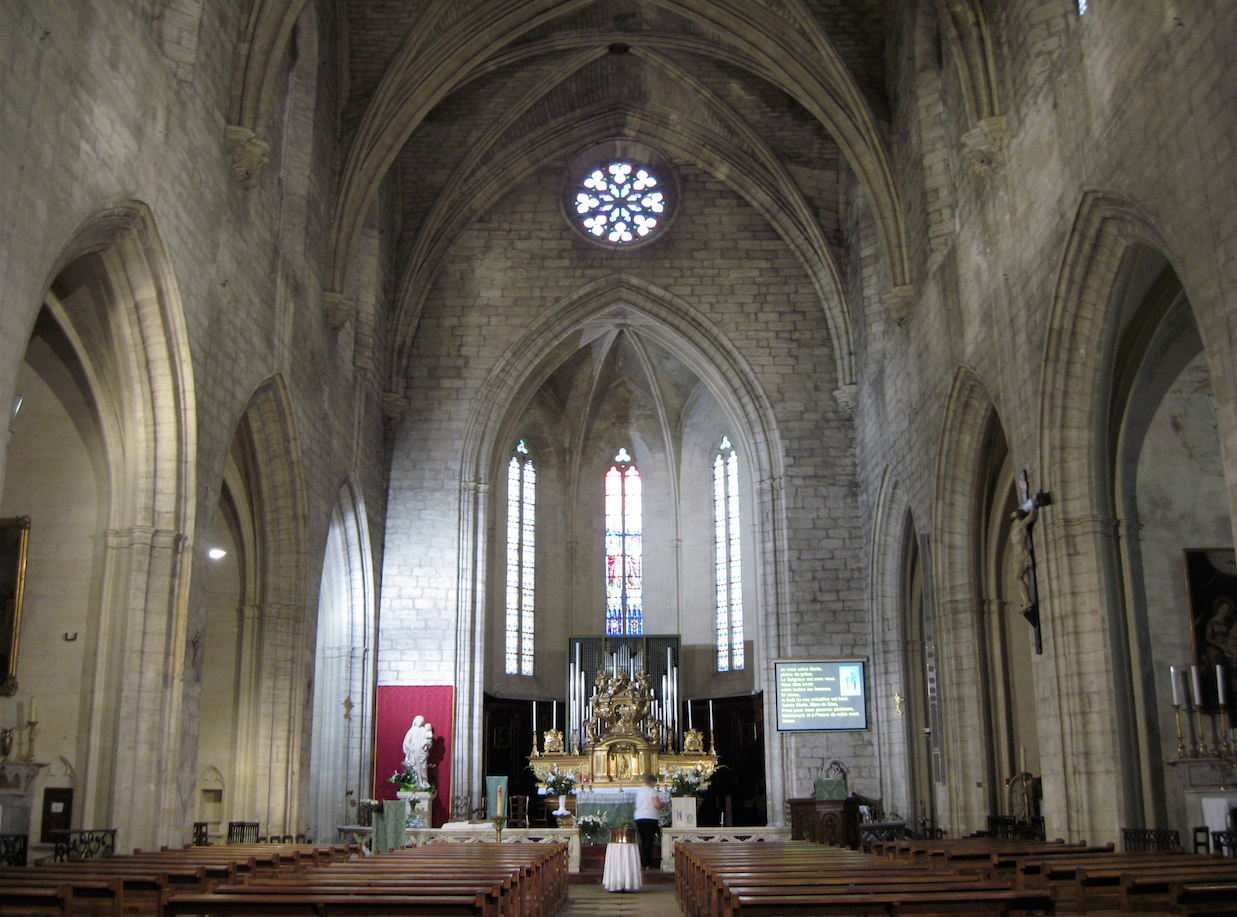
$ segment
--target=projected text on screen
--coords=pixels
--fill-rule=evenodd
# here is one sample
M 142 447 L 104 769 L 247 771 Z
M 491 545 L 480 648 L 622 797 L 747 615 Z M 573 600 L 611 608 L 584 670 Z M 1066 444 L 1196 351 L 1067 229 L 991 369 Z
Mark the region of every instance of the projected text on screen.
M 777 699 L 777 728 L 782 731 L 815 730 L 846 730 L 867 728 L 864 660 L 850 659 L 828 660 L 784 660 L 775 662 Z

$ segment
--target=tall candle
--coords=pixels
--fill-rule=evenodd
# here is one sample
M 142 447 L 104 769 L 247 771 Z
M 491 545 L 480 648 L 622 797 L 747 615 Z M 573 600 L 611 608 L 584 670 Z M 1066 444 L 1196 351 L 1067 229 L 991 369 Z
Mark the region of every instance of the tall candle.
M 1191 665 L 1191 674 L 1194 702 L 1196 707 L 1201 708 L 1202 704 L 1202 696 L 1200 672 L 1197 665 Z
M 500 783 L 497 788 L 497 796 L 496 815 L 500 817 L 504 814 L 503 802 L 503 788 Z
M 1170 676 L 1172 685 L 1173 707 L 1181 707 L 1180 684 L 1180 680 L 1178 670 L 1176 666 L 1170 666 Z
M 30 700 L 27 720 L 33 722 L 37 722 L 36 705 L 36 697 L 32 696 Z
M 1027 774 L 1026 761 L 1026 749 L 1024 745 L 1020 747 L 1020 773 Z
M 690 700 L 687 705 L 688 723 L 688 727 L 690 731 L 693 728 L 692 713 L 692 704 Z
M 1223 666 L 1217 663 L 1216 668 L 1216 675 L 1219 706 L 1224 707 L 1227 701 L 1226 691 L 1225 674 Z
M 535 736 L 537 729 L 537 703 L 534 699 L 532 702 L 532 722 L 533 726 L 532 730 Z
M 552 702 L 552 729 L 557 729 L 557 704 L 556 700 Z
M 711 698 L 708 703 L 709 719 L 709 724 L 710 732 L 714 732 L 714 718 L 713 701 Z

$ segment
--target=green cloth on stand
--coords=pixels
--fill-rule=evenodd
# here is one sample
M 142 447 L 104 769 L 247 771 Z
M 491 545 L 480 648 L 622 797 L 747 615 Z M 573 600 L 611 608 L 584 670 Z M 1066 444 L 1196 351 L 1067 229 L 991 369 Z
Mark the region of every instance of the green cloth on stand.
M 609 828 L 634 825 L 634 795 L 629 793 L 587 793 L 577 795 L 576 819 L 578 824 L 580 818 L 587 815 L 604 815 L 607 820 L 607 826 L 598 828 L 581 827 L 581 842 L 587 844 L 604 844 L 609 842 Z
M 380 853 L 403 847 L 406 839 L 406 826 L 409 810 L 407 800 L 387 800 L 383 805 L 382 810 L 373 812 L 371 840 L 371 848 L 374 853 Z
M 505 776 L 486 776 L 486 818 L 489 819 L 498 816 L 508 816 L 510 809 L 508 782 L 509 778 Z M 501 786 L 502 793 L 502 810 L 498 812 L 498 791 Z

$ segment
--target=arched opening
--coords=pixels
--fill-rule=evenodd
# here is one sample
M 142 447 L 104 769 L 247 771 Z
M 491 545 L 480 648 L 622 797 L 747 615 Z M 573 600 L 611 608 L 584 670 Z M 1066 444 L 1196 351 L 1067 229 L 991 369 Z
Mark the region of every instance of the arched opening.
M 908 820 L 913 820 L 920 834 L 929 834 L 938 826 L 937 799 L 940 776 L 940 714 L 936 625 L 922 548 L 911 515 L 907 512 L 903 535 L 903 579 L 900 600 L 903 615 L 905 692 L 904 697 L 909 793 L 911 808 L 905 814 Z
M 1138 725 L 1136 753 L 1121 762 L 1132 786 L 1141 787 L 1141 820 L 1148 827 L 1175 827 L 1182 831 L 1204 822 L 1199 787 L 1215 783 L 1208 792 L 1224 795 L 1219 784 L 1160 763 L 1177 757 L 1170 666 L 1200 665 L 1205 710 L 1214 707 L 1216 664 L 1233 674 L 1237 661 L 1227 648 L 1232 616 L 1221 613 L 1212 622 L 1213 608 L 1237 601 L 1237 573 L 1209 365 L 1189 300 L 1173 268 L 1158 251 L 1137 243 L 1126 251 L 1118 277 L 1108 421 L 1108 466 L 1111 506 L 1121 536 L 1117 548 L 1130 664 L 1119 675 L 1130 699 L 1129 717 Z M 1192 752 L 1198 740 L 1195 724 L 1185 717 L 1185 744 Z M 1190 692 L 1185 683 L 1178 683 L 1182 698 Z
M 991 753 L 987 782 L 990 789 L 990 815 L 1040 816 L 1038 797 L 1040 757 L 1032 659 L 1034 652 L 1034 627 L 1022 614 L 1028 602 L 1018 581 L 1022 571 L 1020 550 L 1014 539 L 1026 539 L 1021 529 L 1014 529 L 1015 510 L 1023 504 L 1017 481 L 1022 469 L 1017 470 L 996 411 L 991 414 L 984 444 L 979 500 L 981 517 L 978 565 L 982 586 L 982 614 L 987 656 L 985 660 L 987 723 Z M 1025 772 L 1036 776 L 1034 780 L 1022 777 Z
M 110 484 L 98 410 L 82 365 L 63 330 L 46 308 L 41 310 L 17 377 L 18 399 L 10 416 L 5 487 L 0 502 L 0 517 L 28 517 L 31 521 L 19 646 L 16 696 L 4 699 L 13 714 L 5 722 L 26 720 L 32 699 L 38 698 L 38 761 L 57 761 L 61 755 L 78 767 L 85 751 L 79 731 L 81 712 L 90 709 L 92 649 L 97 649 L 100 633 L 99 604 L 105 528 L 110 502 Z M 81 793 L 68 771 L 55 776 L 42 775 L 41 786 Z M 34 841 L 42 834 L 41 809 L 34 807 L 30 829 Z M 71 291 L 65 281 L 58 288 L 68 296 L 91 296 L 88 290 Z
M 356 823 L 359 801 L 371 793 L 375 602 L 373 566 L 364 504 L 347 484 L 341 491 L 331 516 L 324 555 L 319 596 L 315 658 L 310 769 L 311 774 L 309 826 L 311 835 L 319 841 L 333 836 L 336 825 Z
M 12 418 L 1 512 L 31 516 L 31 536 L 16 695 L 8 704 L 24 704 L 39 695 L 39 758 L 67 762 L 40 780 L 73 792 L 71 826 L 121 824 L 120 846 L 181 842 L 189 813 L 178 787 L 184 686 L 179 676 L 185 624 L 183 596 L 191 554 L 184 549 L 193 527 L 193 398 L 186 339 L 175 285 L 148 211 L 139 204 L 121 204 L 93 216 L 65 249 L 35 318 L 24 361 L 14 368 L 22 406 Z M 139 732 L 160 738 L 147 744 L 124 740 Z M 141 702 L 152 690 L 164 700 L 160 705 Z M 157 643 L 163 654 L 148 652 Z
M 286 395 L 279 380 L 265 383 L 254 395 L 235 432 L 225 465 L 218 506 L 210 533 L 214 546 L 228 553 L 210 562 L 203 626 L 191 636 L 190 650 L 201 672 L 201 704 L 198 739 L 198 774 L 213 766 L 224 775 L 223 820 L 259 822 L 259 834 L 281 836 L 307 833 L 301 806 L 303 781 L 308 780 L 308 704 L 305 591 L 304 500 L 295 437 L 289 425 Z

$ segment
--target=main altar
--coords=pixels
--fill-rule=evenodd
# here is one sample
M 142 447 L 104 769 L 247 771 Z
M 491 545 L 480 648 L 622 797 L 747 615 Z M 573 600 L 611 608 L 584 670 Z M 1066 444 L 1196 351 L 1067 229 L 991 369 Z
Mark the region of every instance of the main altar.
M 645 774 L 653 774 L 661 785 L 668 785 L 677 774 L 688 775 L 703 790 L 718 764 L 711 733 L 706 751 L 704 733 L 696 728 L 676 729 L 676 703 L 667 703 L 666 694 L 674 696 L 678 667 L 672 667 L 669 679 L 663 676 L 661 697 L 653 687 L 650 676 L 642 669 L 636 670 L 632 659 L 624 669 L 616 658 L 611 669 L 598 669 L 587 704 L 579 704 L 579 714 L 569 706 L 568 737 L 562 730 L 551 729 L 536 737 L 528 762 L 544 788 L 547 777 L 564 773 L 573 774 L 584 792 L 626 791 L 643 785 Z

